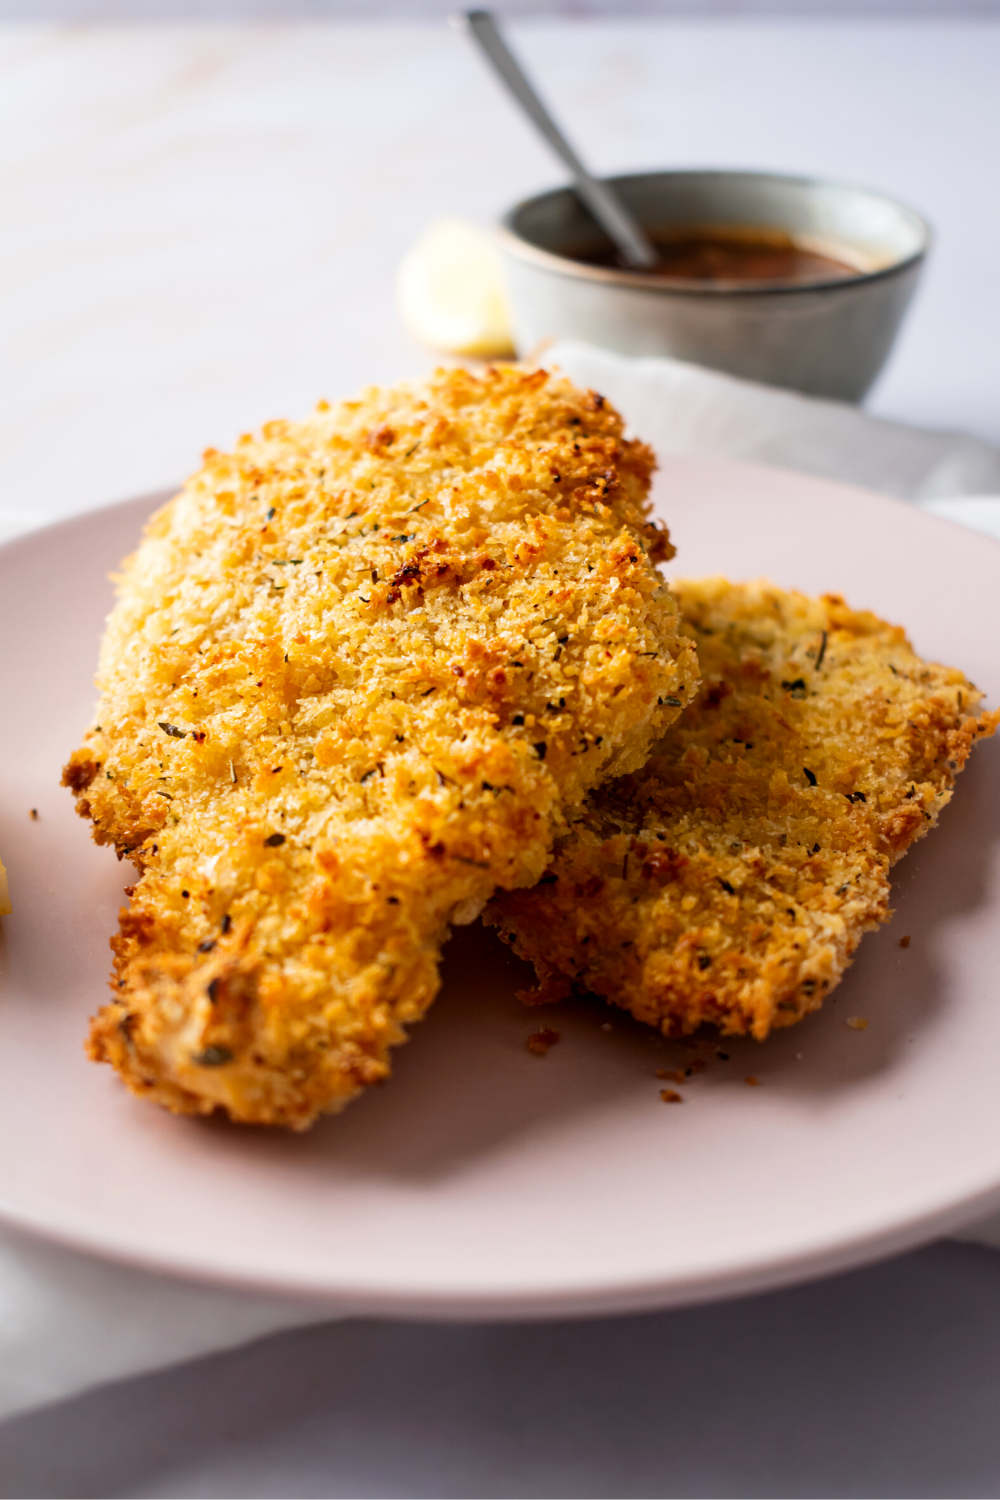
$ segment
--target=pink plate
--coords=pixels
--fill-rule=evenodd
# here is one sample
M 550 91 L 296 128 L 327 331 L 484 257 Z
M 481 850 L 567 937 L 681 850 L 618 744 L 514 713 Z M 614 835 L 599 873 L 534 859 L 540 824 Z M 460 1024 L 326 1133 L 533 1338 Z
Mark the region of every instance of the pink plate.
M 105 1256 L 198 1278 L 317 1297 L 344 1311 L 440 1317 L 538 1316 L 664 1306 L 775 1285 L 853 1264 L 934 1237 L 1000 1201 L 1000 744 L 979 747 L 938 830 L 899 869 L 895 921 L 865 942 L 849 977 L 822 1013 L 762 1046 L 743 1042 L 686 1087 L 683 1107 L 664 1106 L 654 1072 L 678 1055 L 654 1034 L 593 1002 L 528 1013 L 514 996 L 528 975 L 493 936 L 477 927 L 460 932 L 448 947 L 443 995 L 397 1059 L 394 1079 L 303 1137 L 176 1118 L 131 1098 L 108 1069 L 88 1064 L 81 1049 L 87 1018 L 104 996 L 111 934 L 130 870 L 92 843 L 58 777 L 90 714 L 98 633 L 112 594 L 106 576 L 137 538 L 149 498 L 55 526 L 0 548 L 0 677 L 5 729 L 0 744 L 0 841 L 15 906 L 0 935 L 0 1213 L 9 1223 Z M 762 467 L 672 460 L 660 478 L 661 509 L 679 547 L 678 573 L 759 577 L 813 592 L 834 590 L 907 626 L 920 652 L 961 667 L 996 699 L 1000 692 L 1000 546 L 892 500 Z M 526 1036 L 542 1022 L 559 1028 L 563 1039 L 543 1060 L 526 1051 Z M 868 1030 L 846 1027 L 859 1014 Z

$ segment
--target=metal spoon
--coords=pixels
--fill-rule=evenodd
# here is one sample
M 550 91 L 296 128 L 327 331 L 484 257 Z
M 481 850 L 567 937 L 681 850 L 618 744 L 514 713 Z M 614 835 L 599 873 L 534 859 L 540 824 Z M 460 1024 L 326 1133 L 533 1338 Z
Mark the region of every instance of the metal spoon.
M 627 266 L 648 269 L 658 264 L 659 257 L 655 247 L 641 226 L 610 186 L 591 175 L 552 117 L 502 37 L 491 11 L 473 10 L 453 16 L 453 23 L 469 32 L 494 69 L 540 132 L 572 172 L 576 191 L 593 216 L 615 244 Z

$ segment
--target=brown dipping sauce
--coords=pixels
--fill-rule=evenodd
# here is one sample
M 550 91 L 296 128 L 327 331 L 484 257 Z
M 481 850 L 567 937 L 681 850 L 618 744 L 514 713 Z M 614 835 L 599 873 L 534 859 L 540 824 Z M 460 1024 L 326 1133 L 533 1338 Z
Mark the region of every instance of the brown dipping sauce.
M 856 265 L 798 244 L 791 234 L 782 231 L 705 228 L 650 235 L 662 259 L 655 268 L 628 268 L 640 275 L 698 282 L 768 282 L 797 283 L 845 279 L 862 274 Z M 573 256 L 585 263 L 622 269 L 622 264 L 615 249 L 609 248 Z

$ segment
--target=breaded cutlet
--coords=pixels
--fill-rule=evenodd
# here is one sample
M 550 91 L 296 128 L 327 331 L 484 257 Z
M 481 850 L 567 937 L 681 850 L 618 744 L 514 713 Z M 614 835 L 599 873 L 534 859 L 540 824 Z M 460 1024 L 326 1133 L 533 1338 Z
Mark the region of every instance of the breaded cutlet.
M 561 999 L 574 990 L 597 993 L 672 1036 L 690 1033 L 704 1023 L 761 1039 L 817 1008 L 841 978 L 864 932 L 888 919 L 889 867 L 933 826 L 976 739 L 995 732 L 1000 711 L 975 716 L 982 696 L 959 671 L 920 660 L 901 629 L 850 608 L 835 594 L 813 599 L 758 583 L 741 585 L 710 579 L 673 585 L 701 661 L 702 685 L 696 700 L 659 742 L 644 769 L 597 788 L 558 845 L 549 870 L 535 889 L 499 894 L 485 914 L 520 955 L 536 965 L 539 1000 Z
M 125 563 L 101 650 L 97 719 L 64 773 L 95 833 L 141 870 L 115 941 L 114 998 L 91 1023 L 90 1056 L 114 1064 L 132 1090 L 179 1112 L 225 1111 L 235 1120 L 304 1127 L 388 1073 L 388 1052 L 433 1000 L 448 924 L 471 921 L 495 887 L 533 883 L 543 872 L 564 812 L 600 779 L 635 768 L 696 688 L 696 654 L 654 563 L 671 552 L 665 533 L 646 519 L 652 454 L 623 436 L 621 419 L 601 398 L 544 373 L 505 367 L 476 375 L 459 370 L 365 395 L 299 423 L 273 422 L 226 454 L 209 451 L 202 469 L 150 523 L 137 553 Z

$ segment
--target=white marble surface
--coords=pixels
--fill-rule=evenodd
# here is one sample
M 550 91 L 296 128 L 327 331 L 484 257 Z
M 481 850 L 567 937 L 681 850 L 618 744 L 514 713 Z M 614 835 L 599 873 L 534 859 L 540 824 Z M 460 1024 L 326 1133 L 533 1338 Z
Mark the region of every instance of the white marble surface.
M 53 517 L 170 482 L 244 427 L 425 366 L 397 325 L 390 284 L 398 253 L 427 220 L 446 211 L 488 222 L 506 202 L 556 179 L 552 166 L 459 39 L 440 27 L 47 28 L 0 26 L 0 362 L 0 508 Z M 816 1288 L 723 1308 L 543 1331 L 326 1328 L 89 1396 L 0 1429 L 0 1491 L 11 1494 L 878 1494 L 996 1493 L 1000 1463 L 991 1413 L 1000 1383 L 1000 1342 L 982 1334 L 1000 1323 L 1000 1266 L 987 1252 L 950 1246 Z M 999 208 L 992 181 L 1000 112 L 1000 27 L 977 23 L 673 25 L 634 23 L 512 26 L 523 50 L 598 170 L 669 164 L 762 165 L 864 180 L 909 198 L 935 221 L 940 239 L 923 291 L 871 409 L 1000 441 Z M 947 1311 L 947 1327 L 934 1315 L 904 1336 L 909 1308 L 931 1303 Z M 834 1399 L 859 1364 L 865 1405 Z M 774 1413 L 790 1401 L 791 1433 Z M 880 1339 L 874 1374 L 866 1337 Z
M 270 416 L 304 412 L 319 395 L 347 395 L 362 383 L 420 370 L 426 359 L 398 326 L 392 295 L 392 272 L 403 246 L 434 215 L 457 212 L 487 223 L 509 202 L 559 176 L 462 39 L 443 25 L 310 27 L 0 27 L 0 391 L 0 505 L 53 516 L 169 483 L 196 465 L 200 450 Z M 993 154 L 1000 129 L 1000 27 L 989 23 L 632 23 L 512 24 L 511 32 L 595 166 L 604 171 L 667 164 L 761 165 L 861 180 L 895 191 L 928 213 L 940 236 L 922 293 L 871 407 L 884 414 L 1000 439 L 1000 282 L 996 274 L 1000 223 Z

